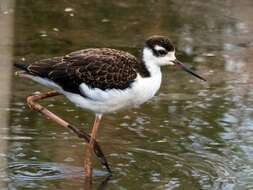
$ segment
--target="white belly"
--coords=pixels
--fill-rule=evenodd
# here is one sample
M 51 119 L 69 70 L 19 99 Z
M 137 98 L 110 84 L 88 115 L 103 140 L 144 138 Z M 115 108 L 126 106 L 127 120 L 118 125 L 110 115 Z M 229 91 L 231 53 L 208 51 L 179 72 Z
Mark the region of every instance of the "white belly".
M 50 80 L 30 75 L 26 76 L 44 85 L 54 89 L 60 93 L 64 94 L 67 98 L 77 106 L 91 111 L 97 113 L 107 113 L 116 111 L 125 108 L 139 105 L 145 102 L 154 96 L 158 90 L 161 84 L 161 73 L 159 68 L 151 77 L 143 78 L 138 75 L 136 79 L 132 84 L 132 86 L 128 88 L 123 90 L 119 90 L 113 89 L 104 91 L 97 88 L 89 88 L 84 82 L 80 86 L 80 91 L 89 98 L 85 98 L 81 95 L 65 91 L 57 84 Z
M 125 108 L 142 104 L 148 100 L 153 97 L 158 90 L 161 84 L 161 74 L 160 72 L 156 75 L 151 77 L 145 78 L 138 76 L 136 80 L 131 87 L 123 90 L 118 90 L 114 89 L 105 91 L 98 89 L 91 89 L 84 83 L 80 85 L 80 88 L 83 93 L 91 99 L 85 98 L 79 95 L 67 92 L 64 93 L 68 99 L 78 106 L 92 111 L 96 113 L 104 113 L 113 112 Z

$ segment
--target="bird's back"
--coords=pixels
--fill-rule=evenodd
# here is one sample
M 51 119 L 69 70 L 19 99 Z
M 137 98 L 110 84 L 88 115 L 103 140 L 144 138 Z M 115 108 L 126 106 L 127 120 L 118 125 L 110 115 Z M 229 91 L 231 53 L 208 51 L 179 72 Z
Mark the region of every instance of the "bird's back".
M 139 63 L 137 59 L 132 55 L 126 52 L 107 48 L 92 48 L 73 52 L 64 56 L 60 57 L 55 57 L 50 59 L 46 59 L 27 65 L 16 64 L 16 66 L 25 70 L 28 74 L 44 78 L 54 82 L 59 85 L 65 90 L 71 92 L 77 93 L 81 93 L 79 88 L 80 84 L 84 83 L 91 88 L 97 88 L 102 90 L 111 89 L 123 89 L 128 88 L 137 76 L 137 71 Z

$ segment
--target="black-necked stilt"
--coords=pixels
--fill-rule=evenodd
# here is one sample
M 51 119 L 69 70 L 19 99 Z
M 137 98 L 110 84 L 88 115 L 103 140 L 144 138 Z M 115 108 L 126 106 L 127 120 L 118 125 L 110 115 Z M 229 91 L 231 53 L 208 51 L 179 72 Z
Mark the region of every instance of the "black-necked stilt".
M 107 48 L 96 48 L 86 49 L 70 53 L 65 56 L 42 60 L 31 64 L 15 64 L 16 67 L 22 70 L 22 75 L 51 88 L 64 95 L 72 102 L 79 107 L 95 112 L 96 116 L 91 135 L 91 139 L 90 143 L 92 148 L 92 142 L 95 138 L 96 132 L 103 114 L 113 112 L 128 107 L 142 104 L 154 96 L 161 84 L 161 80 L 162 76 L 160 67 L 166 65 L 175 65 L 200 79 L 205 80 L 182 63 L 176 59 L 174 47 L 166 37 L 158 36 L 152 36 L 146 40 L 142 53 L 141 60 L 126 52 Z

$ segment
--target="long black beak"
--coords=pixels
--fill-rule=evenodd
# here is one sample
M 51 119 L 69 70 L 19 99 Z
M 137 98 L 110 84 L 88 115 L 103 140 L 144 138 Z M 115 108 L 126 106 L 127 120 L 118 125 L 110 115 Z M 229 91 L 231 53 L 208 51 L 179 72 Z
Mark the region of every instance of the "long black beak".
M 193 71 L 187 66 L 178 60 L 177 59 L 173 61 L 174 64 L 183 70 L 187 72 L 200 79 L 204 81 L 206 81 L 206 79 L 205 79 L 199 75 L 197 74 Z

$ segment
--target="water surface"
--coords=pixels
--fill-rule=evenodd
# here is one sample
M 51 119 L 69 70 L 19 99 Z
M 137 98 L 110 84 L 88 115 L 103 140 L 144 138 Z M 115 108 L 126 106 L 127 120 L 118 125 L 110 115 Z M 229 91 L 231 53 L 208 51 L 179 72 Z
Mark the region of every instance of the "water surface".
M 191 65 L 200 73 L 207 78 L 208 83 L 202 82 L 175 68 L 163 68 L 163 83 L 161 89 L 153 99 L 140 107 L 105 116 L 97 137 L 107 156 L 113 170 L 113 177 L 107 182 L 107 189 L 141 189 L 192 190 L 203 189 L 238 190 L 253 189 L 253 89 L 252 81 L 253 40 L 252 36 L 253 28 L 252 0 L 236 1 L 229 0 L 223 1 L 214 0 L 208 1 L 193 0 L 189 1 L 180 0 L 158 1 L 151 0 L 145 1 L 105 1 L 77 0 L 72 2 L 63 0 L 38 0 L 34 1 L 20 0 L 16 2 L 15 19 L 15 61 L 28 63 L 40 59 L 60 55 L 83 48 L 92 47 L 111 47 L 131 52 L 137 56 L 145 38 L 154 34 L 168 35 L 177 47 L 177 58 Z M 76 189 L 84 189 L 82 168 L 84 151 L 83 142 L 71 133 L 49 121 L 40 114 L 30 110 L 25 104 L 25 97 L 37 91 L 44 92 L 48 89 L 28 80 L 13 77 L 11 106 L 9 110 L 10 116 L 10 133 L 8 137 L 8 177 L 9 189 Z M 88 131 L 94 117 L 91 113 L 78 109 L 61 96 L 43 101 L 45 105 L 81 129 Z M 100 188 L 105 185 L 106 172 L 95 160 L 94 189 Z

